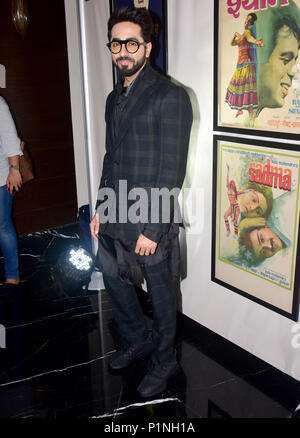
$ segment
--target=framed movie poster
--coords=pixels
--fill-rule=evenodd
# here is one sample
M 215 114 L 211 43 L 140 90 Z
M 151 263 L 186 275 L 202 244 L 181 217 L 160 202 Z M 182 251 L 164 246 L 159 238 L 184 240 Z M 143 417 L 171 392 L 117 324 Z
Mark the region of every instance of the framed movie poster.
M 111 12 L 115 9 L 126 6 L 139 7 L 149 9 L 151 14 L 154 26 L 153 30 L 152 49 L 150 59 L 151 66 L 162 73 L 167 75 L 167 4 L 167 0 L 110 0 L 110 8 Z
M 300 85 L 299 76 L 300 62 L 298 58 L 300 37 L 300 0 L 215 0 L 215 64 L 214 129 L 219 130 L 251 134 L 273 136 L 285 138 L 293 138 L 300 133 Z
M 293 320 L 297 320 L 299 303 L 299 217 L 300 152 L 295 145 L 284 145 L 271 142 L 215 136 L 214 141 L 213 221 L 212 264 L 212 280 L 228 288 Z

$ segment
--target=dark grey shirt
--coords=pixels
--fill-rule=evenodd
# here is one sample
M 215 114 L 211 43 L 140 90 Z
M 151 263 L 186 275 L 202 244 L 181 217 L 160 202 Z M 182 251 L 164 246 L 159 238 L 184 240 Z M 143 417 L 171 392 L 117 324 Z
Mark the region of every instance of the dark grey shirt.
M 119 129 L 121 122 L 122 117 L 125 111 L 126 106 L 130 97 L 139 81 L 141 81 L 144 73 L 145 67 L 143 69 L 136 78 L 129 86 L 125 87 L 123 85 L 123 80 L 118 83 L 116 88 L 118 93 L 115 104 L 114 113 L 114 129 L 115 137 L 117 137 L 119 133 Z

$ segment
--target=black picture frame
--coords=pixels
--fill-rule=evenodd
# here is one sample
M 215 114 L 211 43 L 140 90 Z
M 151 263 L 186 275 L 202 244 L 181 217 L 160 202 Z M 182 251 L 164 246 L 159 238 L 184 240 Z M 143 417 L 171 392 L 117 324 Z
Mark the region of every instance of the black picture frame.
M 150 59 L 151 66 L 162 74 L 167 75 L 168 69 L 168 42 L 167 37 L 168 33 L 167 24 L 167 0 L 149 0 L 149 10 L 153 19 L 154 27 L 153 31 L 154 35 L 152 39 L 152 49 Z M 134 0 L 110 0 L 110 14 L 116 9 L 121 7 L 130 6 L 134 7 Z M 113 71 L 114 83 L 115 85 L 118 79 L 114 68 Z
M 240 2 L 240 7 L 237 13 L 240 17 L 233 17 L 233 14 L 228 14 L 228 20 L 231 20 L 229 24 L 225 26 L 224 14 L 225 8 L 230 9 L 227 0 L 214 0 L 214 103 L 213 128 L 216 132 L 220 131 L 230 133 L 235 133 L 241 135 L 248 135 L 259 136 L 282 139 L 299 140 L 300 128 L 300 90 L 291 87 L 288 92 L 288 97 L 282 107 L 271 109 L 268 107 L 261 112 L 254 123 L 262 126 L 250 126 L 246 127 L 241 121 L 241 117 L 236 117 L 233 122 L 234 115 L 231 116 L 231 122 L 225 121 L 230 111 L 234 114 L 237 110 L 232 110 L 225 101 L 226 83 L 229 84 L 232 78 L 236 64 L 236 60 L 237 54 L 230 45 L 230 40 L 234 32 L 238 30 L 241 32 L 244 18 L 248 14 L 253 12 L 258 15 L 257 23 L 261 19 L 259 14 L 266 12 L 264 11 L 247 8 L 243 9 L 243 2 Z M 224 50 L 225 38 L 226 40 L 226 51 L 222 57 L 221 45 Z M 294 105 L 286 107 L 288 98 L 290 102 L 296 102 Z M 228 68 L 229 61 L 233 64 L 229 73 Z M 299 11 L 300 18 L 300 1 L 296 0 Z M 244 120 L 247 120 L 246 113 L 248 112 L 244 110 Z M 266 47 L 258 47 L 257 50 L 264 50 Z M 224 74 L 225 69 L 229 74 Z M 267 109 L 268 118 L 265 115 Z M 239 4 L 235 1 L 235 5 Z
M 213 185 L 212 208 L 212 245 L 211 280 L 216 283 L 292 320 L 298 321 L 299 315 L 300 237 L 299 228 L 300 186 L 300 152 L 296 144 L 286 144 L 260 139 L 231 137 L 226 135 L 213 135 Z M 228 161 L 234 171 L 234 175 L 241 179 L 236 184 L 237 191 L 244 189 L 238 186 L 247 175 L 247 167 L 264 169 L 265 175 L 269 172 L 275 172 L 277 187 L 269 187 L 272 192 L 272 208 L 263 229 L 263 224 L 253 228 L 243 228 L 241 219 L 238 225 L 238 235 L 234 236 L 234 229 L 231 222 L 232 217 L 228 217 L 229 224 L 231 229 L 229 238 L 233 241 L 227 241 L 225 234 L 228 229 L 224 219 L 228 207 L 227 191 L 228 187 L 224 174 Z M 246 248 L 242 242 L 245 236 L 253 232 L 253 236 L 261 236 L 268 229 L 275 233 L 272 250 L 277 246 L 277 237 L 281 242 L 273 256 L 265 259 L 257 265 L 251 266 L 250 249 Z M 291 190 L 279 188 L 276 172 L 280 173 L 280 166 L 275 164 L 268 168 L 268 161 L 271 157 L 273 163 L 285 163 L 287 168 L 282 170 L 284 176 L 290 170 L 292 185 Z M 288 240 L 284 235 L 288 232 L 293 236 Z M 267 178 L 257 171 L 258 178 Z M 248 171 L 249 180 L 255 173 Z M 261 241 L 256 237 L 256 244 L 261 243 Z M 277 228 L 281 221 L 281 231 Z M 240 219 L 243 214 L 240 210 Z M 224 180 L 226 186 L 224 190 Z

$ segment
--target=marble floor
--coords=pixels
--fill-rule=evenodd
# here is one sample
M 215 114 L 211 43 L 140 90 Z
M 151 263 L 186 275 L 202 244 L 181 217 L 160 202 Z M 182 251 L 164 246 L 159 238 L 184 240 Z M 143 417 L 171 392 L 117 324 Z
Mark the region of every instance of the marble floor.
M 59 254 L 73 245 L 81 242 L 80 229 L 76 224 L 57 229 L 20 237 L 20 267 L 22 282 L 21 289 L 11 296 L 0 298 L 0 328 L 2 332 L 0 354 L 0 419 L 36 418 L 49 419 L 89 419 L 93 418 L 150 420 L 208 418 L 291 418 L 300 402 L 300 383 L 186 317 L 179 315 L 178 332 L 176 343 L 182 369 L 181 373 L 170 381 L 166 392 L 149 400 L 141 399 L 135 391 L 146 370 L 146 362 L 141 360 L 119 374 L 108 371 L 108 360 L 120 341 L 105 292 L 86 288 L 80 284 L 67 288 L 63 287 L 55 269 Z M 139 294 L 150 325 L 151 321 L 151 310 L 145 293 Z M 1 273 L 4 260 L 0 259 Z

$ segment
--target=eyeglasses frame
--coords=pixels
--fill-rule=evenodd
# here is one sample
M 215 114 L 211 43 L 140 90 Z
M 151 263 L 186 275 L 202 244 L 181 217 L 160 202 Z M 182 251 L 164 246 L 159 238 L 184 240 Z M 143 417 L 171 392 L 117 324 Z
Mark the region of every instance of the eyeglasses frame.
M 122 46 L 125 45 L 126 51 L 131 54 L 137 53 L 138 49 L 139 51 L 140 46 L 142 46 L 146 47 L 148 43 L 144 42 L 140 42 L 132 38 L 131 38 L 124 40 L 120 40 L 114 39 L 108 43 L 106 45 L 112 54 L 115 54 L 113 55 L 120 53 L 122 49 Z M 138 47 L 136 51 L 134 52 L 129 52 L 126 46 L 127 43 L 131 41 L 137 43 Z M 117 52 L 112 52 L 111 48 L 110 47 L 111 43 L 113 43 L 114 42 L 118 42 L 120 45 L 120 50 Z

